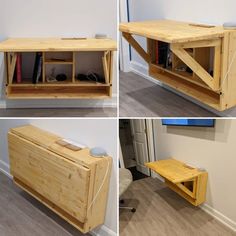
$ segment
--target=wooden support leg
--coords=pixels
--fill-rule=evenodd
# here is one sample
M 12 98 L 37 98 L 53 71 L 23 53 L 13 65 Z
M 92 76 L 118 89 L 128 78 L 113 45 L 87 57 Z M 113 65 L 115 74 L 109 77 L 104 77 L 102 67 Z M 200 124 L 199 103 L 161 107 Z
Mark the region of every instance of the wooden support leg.
M 113 70 L 114 66 L 113 68 L 114 64 L 113 66 L 114 62 L 114 53 L 112 50 L 110 53 L 110 81 L 108 81 L 112 84 L 113 74 Z
M 150 61 L 150 54 L 149 56 L 147 52 L 145 52 L 145 51 L 132 36 L 131 34 L 123 32 L 122 34 L 123 36 L 130 44 L 138 53 L 148 64 Z
M 171 49 L 173 53 L 177 55 L 185 64 L 191 68 L 193 72 L 201 78 L 212 90 L 216 91 L 220 88 L 219 87 L 214 79 L 199 63 L 192 57 L 186 52 L 186 50 L 178 46 L 172 45 L 171 44 Z
M 107 61 L 107 54 L 110 53 L 106 51 L 105 53 L 104 51 L 104 56 L 102 58 L 104 72 L 105 80 L 106 84 L 109 84 L 109 71 Z
M 215 46 L 214 57 L 214 67 L 213 71 L 214 71 L 213 73 L 214 81 L 216 85 L 217 86 L 219 87 L 220 86 L 220 82 L 221 68 L 221 45 L 217 45 L 219 46 Z
M 7 61 L 8 67 L 7 65 L 8 71 L 8 83 L 11 84 L 12 84 L 13 81 L 14 73 L 16 65 L 17 53 L 8 53 L 7 57 Z

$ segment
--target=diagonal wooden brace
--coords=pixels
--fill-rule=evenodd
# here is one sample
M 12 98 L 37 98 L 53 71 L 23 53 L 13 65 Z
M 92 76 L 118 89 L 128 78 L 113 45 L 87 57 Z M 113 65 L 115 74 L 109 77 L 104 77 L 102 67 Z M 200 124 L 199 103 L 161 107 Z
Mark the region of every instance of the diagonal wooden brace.
M 106 84 L 109 84 L 110 79 L 110 75 L 109 70 L 110 72 L 109 68 L 110 64 L 109 66 L 107 55 L 110 53 L 107 51 L 105 51 L 104 54 L 103 58 L 102 56 L 103 67 L 105 79 Z
M 193 72 L 201 78 L 212 90 L 217 91 L 219 90 L 219 86 L 218 82 L 220 82 L 216 80 L 202 67 L 192 56 L 191 57 L 185 49 L 175 45 L 171 45 L 170 48 L 172 52 L 182 60 L 185 64 L 191 68 Z
M 7 56 L 7 62 L 8 74 L 7 72 L 8 76 L 8 83 L 12 84 L 14 75 L 14 73 L 16 65 L 17 53 L 8 53 Z
M 129 43 L 137 52 L 147 63 L 150 63 L 150 56 L 148 54 L 139 44 L 133 37 L 131 34 L 123 32 L 122 34 L 123 36 Z

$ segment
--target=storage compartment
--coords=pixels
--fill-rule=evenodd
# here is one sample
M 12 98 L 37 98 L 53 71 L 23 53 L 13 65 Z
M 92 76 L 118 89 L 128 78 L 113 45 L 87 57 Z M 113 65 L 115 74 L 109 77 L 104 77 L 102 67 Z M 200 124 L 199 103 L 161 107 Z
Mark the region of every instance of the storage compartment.
M 12 81 L 10 79 L 6 90 L 8 98 L 15 99 L 38 98 L 42 99 L 53 98 L 102 98 L 104 99 L 110 97 L 112 93 L 111 81 L 112 75 L 112 53 L 103 51 L 93 52 L 53 52 L 21 53 L 7 54 L 13 64 L 13 57 L 18 58 L 19 54 L 21 57 L 20 68 L 20 72 L 18 72 L 18 65 L 17 58 L 14 66 L 12 65 L 13 78 Z M 20 73 L 20 81 L 17 73 Z
M 100 83 L 105 83 L 105 77 L 103 63 L 104 52 L 76 52 L 75 55 L 76 60 L 75 65 L 75 81 L 85 83 L 85 82 Z
M 151 64 L 149 68 L 149 73 L 152 77 L 177 90 L 194 98 L 199 100 L 204 103 L 214 108 L 215 109 L 220 109 L 220 94 L 213 91 L 208 88 L 209 87 L 204 86 L 197 81 L 194 80 L 193 77 L 187 77 L 186 75 L 180 76 L 180 74 L 177 74 L 169 70 L 167 70 Z
M 21 53 L 23 52 L 18 52 L 15 54 L 16 58 L 16 64 L 14 68 L 13 69 L 13 74 L 12 83 L 15 84 L 27 84 L 42 83 L 42 68 L 43 64 L 42 57 L 42 53 L 40 53 L 37 63 L 36 62 L 36 52 L 27 52 Z M 12 60 L 14 55 L 9 54 L 10 60 Z
M 151 64 L 156 66 L 164 71 L 169 71 L 170 73 L 175 75 L 182 79 L 187 80 L 204 87 L 211 89 L 207 84 L 203 82 L 201 78 L 194 73 L 181 59 L 172 52 L 170 48 L 170 44 L 165 42 L 148 39 L 149 43 L 149 53 L 151 60 Z M 212 75 L 214 74 L 213 70 L 214 52 L 214 48 L 208 47 L 204 47 L 202 48 L 185 48 L 186 52 L 205 69 L 208 73 Z

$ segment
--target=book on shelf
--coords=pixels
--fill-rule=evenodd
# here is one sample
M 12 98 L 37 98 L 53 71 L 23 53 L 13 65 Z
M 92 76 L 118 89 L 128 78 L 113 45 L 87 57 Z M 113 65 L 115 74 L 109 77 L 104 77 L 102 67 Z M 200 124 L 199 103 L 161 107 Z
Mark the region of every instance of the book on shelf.
M 159 48 L 158 44 L 159 46 L 158 41 L 156 41 L 156 49 L 155 47 L 156 53 L 156 57 L 155 55 L 156 60 L 156 64 L 159 64 Z
M 21 83 L 22 81 L 22 57 L 21 53 L 17 53 L 16 64 L 16 81 L 17 83 Z
M 38 83 L 42 76 L 42 53 L 38 52 L 37 51 L 35 58 L 35 62 L 34 66 L 33 75 L 32 81 L 34 84 Z
M 167 62 L 168 52 L 169 44 L 165 42 L 159 41 L 158 44 L 158 63 L 159 65 L 163 65 L 165 69 Z

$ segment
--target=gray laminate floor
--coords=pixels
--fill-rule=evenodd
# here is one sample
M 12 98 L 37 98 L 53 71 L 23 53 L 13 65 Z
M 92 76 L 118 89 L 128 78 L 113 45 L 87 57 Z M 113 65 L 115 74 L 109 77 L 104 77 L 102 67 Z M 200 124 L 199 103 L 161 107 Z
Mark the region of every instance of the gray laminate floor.
M 143 78 L 142 77 L 131 72 L 128 73 L 120 72 L 120 93 L 119 95 L 120 117 L 216 117 L 217 115 L 187 100 L 182 97 L 175 94 Z
M 59 108 L 53 109 L 49 108 L 39 109 L 20 109 L 11 108 L 7 109 L 0 109 L 0 117 L 117 117 L 117 109 L 115 108 L 63 108 Z
M 85 234 L 82 234 L 76 229 L 63 220 L 47 208 L 36 200 L 15 186 L 10 179 L 1 173 L 0 174 L 0 235 L 3 236 L 81 236 Z
M 164 236 L 235 236 L 236 232 L 232 231 L 199 208 L 191 205 L 177 194 L 165 186 L 160 180 L 151 178 L 151 177 L 135 181 L 134 181 L 122 197 L 125 201 L 125 205 L 136 207 L 136 211 L 135 213 L 125 210 L 120 210 L 120 236 Z

